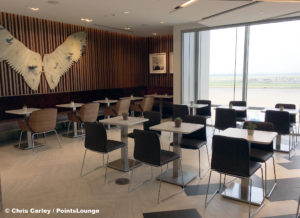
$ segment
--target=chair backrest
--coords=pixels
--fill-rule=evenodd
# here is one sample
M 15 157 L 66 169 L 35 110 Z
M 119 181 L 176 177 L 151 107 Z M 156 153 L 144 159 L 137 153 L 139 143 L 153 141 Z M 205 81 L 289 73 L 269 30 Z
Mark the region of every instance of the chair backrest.
M 274 128 L 277 133 L 285 135 L 290 133 L 290 117 L 288 112 L 284 111 L 277 111 L 267 110 L 265 114 L 265 122 L 269 122 L 273 124 Z
M 230 101 L 230 103 L 228 103 L 233 105 L 231 106 L 242 106 L 246 107 L 247 106 L 247 102 L 245 101 Z M 236 111 L 236 114 L 237 118 L 246 118 L 247 116 L 247 110 L 243 111 Z
M 255 129 L 256 130 L 267 131 L 271 132 L 275 132 L 274 125 L 272 123 L 268 122 L 249 121 L 246 121 L 243 126 L 244 129 L 246 129 L 250 122 L 256 126 Z M 257 143 L 251 143 L 251 148 L 254 148 L 267 151 L 273 152 L 273 142 L 267 145 L 266 144 L 262 145 Z
M 280 106 L 282 106 L 287 109 L 296 109 L 296 105 L 295 104 L 291 104 L 277 103 L 275 106 L 275 108 L 280 108 Z M 296 115 L 290 114 L 290 122 L 292 123 L 296 123 Z
M 216 108 L 215 123 L 215 128 L 220 130 L 224 130 L 231 127 L 234 128 L 236 128 L 236 112 L 234 109 L 220 108 Z
M 204 128 L 201 129 L 194 132 L 190 134 L 186 134 L 182 136 L 185 138 L 189 138 L 198 139 L 203 141 L 207 141 L 206 130 L 206 119 L 207 118 L 196 115 L 197 116 L 188 115 L 183 118 L 183 122 L 189 123 L 200 124 L 204 125 Z
M 99 107 L 99 103 L 90 103 L 83 105 L 78 112 L 79 117 L 82 122 L 94 122 L 96 121 L 98 117 Z
M 234 175 L 247 177 L 250 176 L 250 147 L 248 143 L 245 139 L 233 138 L 218 135 L 214 135 L 212 141 L 212 152 L 211 169 L 224 173 Z
M 179 118 L 183 119 L 184 116 L 189 115 L 189 110 L 187 105 L 185 105 L 173 104 L 173 119 Z
M 129 98 L 126 98 L 119 100 L 115 107 L 117 115 L 120 115 L 118 116 L 122 115 L 123 112 L 128 113 L 131 101 L 131 98 L 127 97 Z
M 148 96 L 144 97 L 144 98 L 141 104 L 141 105 L 143 112 L 150 111 L 152 110 L 154 103 L 154 97 L 152 96 Z
M 148 121 L 143 123 L 144 130 L 145 130 L 149 131 L 151 126 L 157 125 L 161 123 L 161 114 L 160 112 L 152 111 L 148 111 L 144 112 L 144 118 L 146 118 L 150 120 Z
M 87 149 L 89 149 L 95 147 L 101 147 L 103 151 L 107 152 L 106 146 L 107 142 L 107 135 L 106 130 L 103 124 L 101 123 L 94 123 L 96 122 L 91 123 L 87 122 L 89 123 L 85 123 L 84 127 L 85 129 L 85 140 L 84 144 Z
M 56 125 L 57 117 L 57 109 L 53 108 L 48 108 L 50 109 L 43 109 L 36 111 L 32 112 L 29 118 L 28 123 L 29 126 L 34 133 L 38 133 L 50 131 L 55 129 Z
M 135 129 L 133 133 L 134 135 L 134 140 L 135 144 L 134 149 L 134 158 L 139 161 L 148 164 L 156 166 L 160 166 L 160 150 L 161 152 L 159 136 L 155 133 L 155 132 L 143 130 L 139 130 Z
M 196 110 L 196 114 L 198 115 L 205 116 L 211 116 L 211 101 L 209 100 L 197 100 L 197 104 L 206 104 L 209 106 L 201 108 L 200 108 Z

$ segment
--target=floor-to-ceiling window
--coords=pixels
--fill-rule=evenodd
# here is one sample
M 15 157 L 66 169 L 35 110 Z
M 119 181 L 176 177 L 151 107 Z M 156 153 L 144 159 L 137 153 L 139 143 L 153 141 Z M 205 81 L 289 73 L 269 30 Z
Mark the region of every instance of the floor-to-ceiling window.
M 290 21 L 284 22 L 256 25 L 250 26 L 249 59 L 247 100 L 249 106 L 261 106 L 274 107 L 276 103 L 294 103 L 298 104 L 300 97 L 300 21 Z
M 195 31 L 188 33 L 184 33 L 183 48 L 183 89 L 188 91 L 183 92 L 183 102 L 188 102 L 192 96 L 198 99 L 211 99 L 213 104 L 228 104 L 230 100 L 247 100 L 248 106 L 263 107 L 272 107 L 277 103 L 295 103 L 300 97 L 300 21 L 286 21 L 274 23 L 261 24 L 246 26 L 223 28 L 201 31 Z M 190 46 L 196 46 L 194 50 Z M 194 70 L 190 70 L 191 65 Z M 194 72 L 194 76 L 189 74 Z

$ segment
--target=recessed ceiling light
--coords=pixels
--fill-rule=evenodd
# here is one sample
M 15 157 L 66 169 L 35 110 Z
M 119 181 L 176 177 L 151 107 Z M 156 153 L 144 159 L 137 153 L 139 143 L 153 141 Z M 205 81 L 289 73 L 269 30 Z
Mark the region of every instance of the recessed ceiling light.
M 90 22 L 92 22 L 94 20 L 86 18 L 81 18 L 81 21 Z
M 160 24 L 164 24 L 164 21 L 160 21 Z
M 126 30 L 130 30 L 132 28 L 128 26 L 127 25 L 124 29 Z
M 39 9 L 40 8 L 29 7 L 30 10 L 34 11 L 38 11 Z
M 153 36 L 157 36 L 157 33 L 152 33 Z
M 127 11 L 122 12 L 125 14 L 129 14 L 131 12 Z

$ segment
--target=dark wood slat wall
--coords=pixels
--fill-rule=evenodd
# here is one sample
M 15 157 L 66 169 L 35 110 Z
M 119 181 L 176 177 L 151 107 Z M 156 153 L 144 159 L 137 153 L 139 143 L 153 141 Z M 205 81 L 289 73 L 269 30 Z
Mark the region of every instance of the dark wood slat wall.
M 169 60 L 170 56 L 169 57 L 170 52 L 173 52 L 173 36 L 171 35 L 166 35 L 164 36 L 158 36 L 150 37 L 148 38 L 148 42 L 149 54 L 152 53 L 166 53 L 167 57 L 167 73 L 165 74 L 148 74 L 148 87 L 157 87 L 172 88 L 173 86 L 173 74 L 170 74 Z M 149 66 L 149 56 L 148 58 L 148 62 L 147 66 Z M 149 68 L 148 71 L 149 73 Z
M 28 95 L 79 91 L 114 88 L 122 88 L 142 86 L 147 86 L 148 62 L 148 39 L 144 37 L 140 37 L 117 33 L 57 22 L 29 17 L 0 12 L 0 24 L 7 28 L 12 35 L 30 49 L 43 55 L 52 51 L 65 41 L 66 38 L 73 33 L 81 31 L 87 32 L 87 47 L 84 55 L 61 79 L 55 90 L 50 90 L 45 78 L 44 74 L 42 74 L 39 89 L 36 91 L 31 90 L 20 75 L 13 71 L 5 61 L 0 62 L 0 97 L 9 96 Z

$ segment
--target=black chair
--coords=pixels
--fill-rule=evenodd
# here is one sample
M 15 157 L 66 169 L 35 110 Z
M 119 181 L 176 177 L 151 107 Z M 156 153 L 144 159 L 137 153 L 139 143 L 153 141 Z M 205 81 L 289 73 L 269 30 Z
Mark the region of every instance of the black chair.
M 290 114 L 290 122 L 292 133 L 295 137 L 297 143 L 297 137 L 296 134 L 295 136 L 296 132 L 298 132 L 299 135 L 299 126 L 297 131 L 297 129 L 296 116 L 297 115 L 292 114 Z M 283 108 L 290 109 L 296 109 L 296 105 L 295 104 L 291 104 L 277 103 L 275 106 L 275 108 L 280 108 L 282 106 Z M 296 130 L 293 129 L 296 128 Z
M 145 116 L 143 117 L 149 119 L 148 121 L 143 123 L 143 126 L 144 130 L 156 132 L 157 134 L 161 135 L 161 133 L 160 131 L 150 130 L 150 127 L 156 125 L 160 124 L 161 122 L 161 113 L 156 111 L 145 111 L 143 115 Z M 134 138 L 134 136 L 133 132 L 128 134 L 128 137 L 133 138 Z
M 260 164 L 256 162 L 250 160 L 250 146 L 248 142 L 244 139 L 226 137 L 218 135 L 214 135 L 212 141 L 212 153 L 211 168 L 209 176 L 208 185 L 205 200 L 205 207 L 207 207 L 208 203 L 212 200 L 215 195 L 220 192 L 221 184 L 221 174 L 229 175 L 243 179 L 247 179 L 250 183 L 250 187 L 249 211 L 249 217 L 251 217 L 251 201 L 252 181 L 251 177 L 257 170 L 261 169 L 262 183 L 263 191 L 264 187 L 263 171 Z M 220 175 L 220 181 L 219 188 L 207 202 L 207 199 L 211 177 L 212 171 L 217 171 Z M 264 198 L 264 191 L 263 192 L 263 200 Z M 254 212 L 256 213 L 260 208 Z
M 243 111 L 236 111 L 236 117 L 237 121 L 242 122 L 246 121 L 247 117 L 247 110 Z M 247 105 L 246 101 L 230 101 L 229 105 L 230 104 L 232 104 L 232 106 L 239 106 L 246 107 Z
M 134 152 L 134 158 L 139 161 L 145 164 L 152 166 L 161 168 L 159 188 L 158 195 L 158 204 L 160 201 L 160 191 L 162 182 L 161 177 L 163 173 L 162 166 L 174 161 L 179 160 L 182 180 L 183 180 L 183 175 L 182 170 L 181 159 L 180 155 L 174 152 L 169 151 L 165 150 L 161 150 L 160 141 L 158 134 L 152 131 L 140 130 L 134 129 L 134 139 L 135 143 Z M 131 173 L 130 183 L 128 187 L 128 191 L 132 191 L 130 185 L 133 180 L 133 176 L 134 168 Z M 152 175 L 151 177 L 150 181 L 152 179 Z
M 179 118 L 183 119 L 184 116 L 189 115 L 189 109 L 187 105 L 183 105 L 173 104 L 173 120 L 177 118 Z
M 293 134 L 289 134 L 291 133 L 290 128 L 290 116 L 288 112 L 284 111 L 277 111 L 267 110 L 265 114 L 265 122 L 271 122 L 273 125 L 276 132 L 281 135 L 289 135 L 289 151 L 288 149 L 289 156 L 289 160 L 291 157 L 291 152 L 293 148 L 294 144 L 293 139 Z M 292 136 L 292 141 L 291 139 Z
M 274 153 L 273 146 L 273 142 L 269 144 L 268 145 L 255 143 L 251 143 L 251 154 L 250 159 L 253 161 L 257 162 L 264 163 L 265 167 L 265 183 L 266 197 L 270 197 L 273 191 L 277 184 L 277 178 L 276 173 L 275 162 L 273 154 Z M 274 184 L 267 195 L 267 165 L 266 163 L 271 157 L 273 162 L 274 176 L 275 181 Z M 250 123 L 256 125 L 255 130 L 267 131 L 271 132 L 275 132 L 274 127 L 272 123 L 264 122 L 258 122 L 246 121 L 243 127 L 245 130 Z
M 102 167 L 98 167 L 93 170 L 90 171 L 83 175 L 83 169 L 85 162 L 87 150 L 98 152 L 103 154 L 103 167 L 104 165 L 104 154 L 107 154 L 107 158 L 104 181 L 106 182 L 107 168 L 108 163 L 109 159 L 109 152 L 116 150 L 125 146 L 126 145 L 122 142 L 112 140 L 108 140 L 106 130 L 103 124 L 99 123 L 85 123 L 85 135 L 86 133 L 84 145 L 85 145 L 85 152 L 82 164 L 81 171 L 80 175 L 83 176 L 88 174 Z
M 236 128 L 236 112 L 234 109 L 220 108 L 216 108 L 216 113 L 214 133 L 215 133 L 215 129 L 222 130 L 224 130 L 231 127 L 234 128 Z
M 201 116 L 194 116 L 188 115 L 183 118 L 183 122 L 190 123 L 200 124 L 204 125 L 204 128 L 187 135 L 183 135 L 180 145 L 181 148 L 194 150 L 198 150 L 199 168 L 199 176 L 201 179 L 200 156 L 201 156 L 200 149 L 204 146 L 206 146 L 207 155 L 208 161 L 208 165 L 210 165 L 210 162 L 208 149 L 206 131 L 206 118 Z M 169 145 L 173 146 L 173 142 Z
M 197 102 L 195 103 L 200 104 L 206 104 L 209 106 L 197 109 L 196 110 L 196 115 L 199 115 L 205 117 L 207 119 L 211 119 L 211 101 L 209 100 L 197 100 Z

